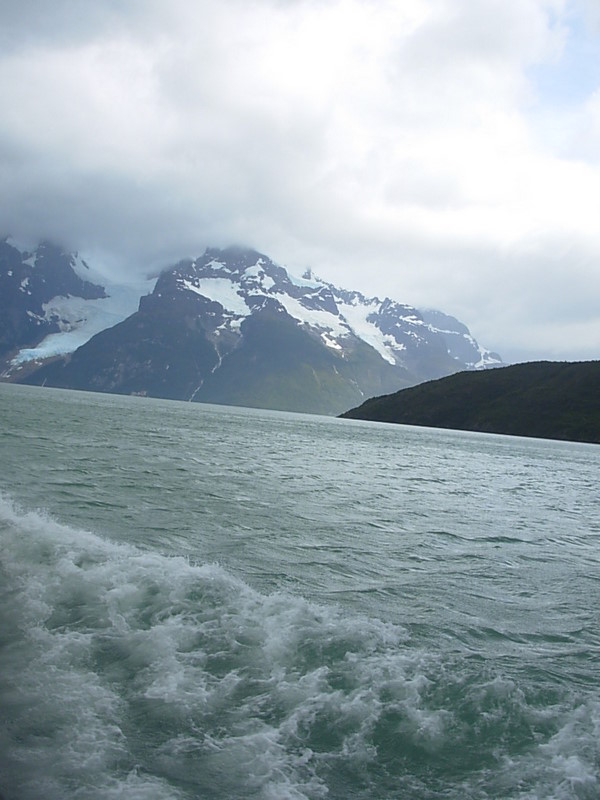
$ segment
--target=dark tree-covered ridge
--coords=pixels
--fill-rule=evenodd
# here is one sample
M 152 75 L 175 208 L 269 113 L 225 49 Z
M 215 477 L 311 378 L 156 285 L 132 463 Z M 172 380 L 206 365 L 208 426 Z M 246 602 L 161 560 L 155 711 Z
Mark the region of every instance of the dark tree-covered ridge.
M 596 443 L 600 443 L 600 361 L 576 362 L 556 362 L 541 361 L 513 365 L 481 372 L 463 372 L 408 388 L 392 394 L 373 398 L 342 415 L 347 418 L 474 431 Z

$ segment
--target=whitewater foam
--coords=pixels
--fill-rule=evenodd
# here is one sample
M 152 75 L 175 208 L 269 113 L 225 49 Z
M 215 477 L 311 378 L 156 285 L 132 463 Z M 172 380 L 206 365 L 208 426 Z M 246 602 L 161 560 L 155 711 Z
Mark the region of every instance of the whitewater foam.
M 42 787 L 45 797 L 111 796 L 115 780 L 121 785 L 136 783 L 139 796 L 143 796 L 142 775 L 152 771 L 147 797 L 173 796 L 172 788 L 187 774 L 204 783 L 204 773 L 221 782 L 223 796 L 234 797 L 242 785 L 264 797 L 318 797 L 327 793 L 316 771 L 314 726 L 328 725 L 340 757 L 348 758 L 370 752 L 363 739 L 376 716 L 372 678 L 355 668 L 352 652 L 373 658 L 379 650 L 385 658 L 407 638 L 403 629 L 373 620 L 346 618 L 337 611 L 283 594 L 261 595 L 216 564 L 195 565 L 180 557 L 167 557 L 109 541 L 89 532 L 61 525 L 40 512 L 20 513 L 2 498 L 3 639 L 12 643 L 4 659 L 2 686 L 3 707 L 10 709 L 10 725 L 1 732 L 8 786 L 24 797 L 35 797 Z M 35 764 L 24 781 L 18 765 Z M 164 779 L 170 786 L 161 794 Z

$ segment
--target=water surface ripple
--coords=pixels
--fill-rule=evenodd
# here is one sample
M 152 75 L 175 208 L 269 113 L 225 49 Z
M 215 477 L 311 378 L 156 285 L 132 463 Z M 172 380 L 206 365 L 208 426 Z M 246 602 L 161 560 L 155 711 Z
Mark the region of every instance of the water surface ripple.
M 600 794 L 600 501 L 597 489 L 600 455 L 598 446 L 383 425 L 310 416 L 0 385 L 0 792 L 5 800 L 126 798 L 238 799 L 388 798 L 473 800 L 553 798 L 595 800 Z

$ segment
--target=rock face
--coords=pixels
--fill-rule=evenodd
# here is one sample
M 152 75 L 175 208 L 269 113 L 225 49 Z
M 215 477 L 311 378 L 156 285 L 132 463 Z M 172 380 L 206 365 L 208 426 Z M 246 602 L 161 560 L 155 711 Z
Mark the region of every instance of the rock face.
M 341 415 L 346 418 L 553 439 L 600 443 L 600 361 L 574 363 L 566 362 L 533 362 L 508 366 L 483 372 L 464 372 L 402 390 L 386 396 L 372 398 L 360 406 Z
M 47 336 L 65 329 L 70 324 L 61 313 L 60 300 L 69 297 L 77 297 L 85 300 L 105 297 L 104 288 L 80 277 L 75 268 L 85 272 L 86 264 L 72 254 L 64 253 L 60 248 L 44 242 L 33 252 L 22 252 L 5 241 L 0 241 L 0 363 L 5 370 L 10 360 L 23 347 L 34 347 Z
M 500 364 L 500 357 L 479 347 L 463 324 L 439 312 L 424 312 L 388 299 L 366 298 L 360 293 L 341 290 L 308 274 L 297 280 L 263 254 L 239 247 L 223 250 L 209 249 L 195 261 L 184 261 L 160 274 L 152 293 L 141 298 L 137 312 L 119 324 L 99 333 L 67 358 L 37 370 L 26 382 L 91 390 L 329 414 L 339 413 L 367 397 L 466 369 L 479 369 Z

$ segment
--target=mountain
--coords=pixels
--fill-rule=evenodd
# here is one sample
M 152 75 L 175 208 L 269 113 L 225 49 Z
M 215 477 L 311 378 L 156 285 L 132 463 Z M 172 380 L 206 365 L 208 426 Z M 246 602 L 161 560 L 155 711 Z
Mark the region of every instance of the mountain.
M 359 293 L 340 289 L 309 274 L 298 280 L 266 256 L 247 248 L 209 249 L 199 259 L 183 261 L 161 273 L 150 295 L 142 296 L 136 313 L 97 334 L 75 352 L 24 377 L 25 382 L 81 389 L 330 414 L 337 413 L 373 394 L 386 392 L 465 369 L 479 369 L 500 364 L 500 357 L 479 347 L 465 326 L 441 312 L 424 312 L 389 299 L 368 298 Z
M 60 248 L 48 243 L 42 243 L 34 252 L 22 252 L 5 240 L 0 242 L 0 361 L 4 367 L 24 348 L 36 347 L 46 336 L 69 329 L 70 321 L 65 298 L 70 297 L 85 301 L 106 297 L 104 288 L 85 279 L 76 270 L 77 266 L 83 273 L 88 268 L 84 261 L 77 262 L 76 256 L 64 253 Z
M 0 375 L 2 379 L 15 380 L 30 373 L 49 359 L 71 353 L 97 333 L 112 326 L 126 318 L 138 308 L 140 296 L 152 290 L 155 280 L 137 279 L 131 283 L 115 282 L 107 279 L 100 271 L 94 269 L 76 253 L 70 253 L 46 241 L 31 251 L 23 250 L 5 240 L 0 242 Z
M 600 361 L 574 363 L 564 362 L 533 362 L 508 366 L 484 372 L 463 372 L 380 397 L 375 397 L 340 416 L 347 418 L 504 434 L 595 443 L 600 443 Z

